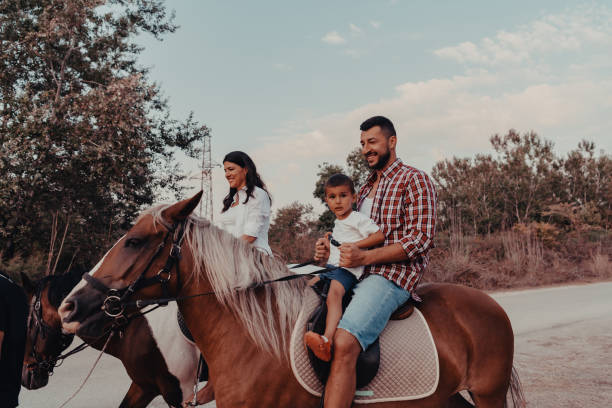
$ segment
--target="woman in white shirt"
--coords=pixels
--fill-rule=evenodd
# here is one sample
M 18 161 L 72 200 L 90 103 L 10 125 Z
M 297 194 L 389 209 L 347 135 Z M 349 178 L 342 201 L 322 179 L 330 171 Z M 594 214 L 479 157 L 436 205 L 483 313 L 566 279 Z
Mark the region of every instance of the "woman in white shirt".
M 272 254 L 268 241 L 268 235 L 270 223 L 270 215 L 271 199 L 253 161 L 245 152 L 235 151 L 227 154 L 223 160 L 225 175 L 230 187 L 229 194 L 223 199 L 223 207 L 220 219 L 220 226 L 238 238 L 242 239 L 254 245 L 257 249 L 270 255 Z

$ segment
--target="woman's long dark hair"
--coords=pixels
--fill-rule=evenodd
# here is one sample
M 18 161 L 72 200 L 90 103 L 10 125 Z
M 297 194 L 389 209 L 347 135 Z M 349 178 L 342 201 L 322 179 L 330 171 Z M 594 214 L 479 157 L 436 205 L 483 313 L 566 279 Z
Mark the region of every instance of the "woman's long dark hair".
M 223 162 L 230 162 L 247 169 L 246 178 L 246 190 L 247 196 L 244 202 L 246 204 L 251 196 L 253 198 L 253 192 L 256 186 L 262 189 L 267 193 L 271 201 L 270 195 L 265 186 L 260 176 L 257 172 L 256 166 L 250 157 L 245 153 L 241 151 L 234 151 L 229 153 L 224 157 Z M 223 207 L 222 212 L 225 212 L 232 204 L 234 200 L 234 196 L 237 192 L 237 188 L 230 188 L 228 195 L 223 200 Z

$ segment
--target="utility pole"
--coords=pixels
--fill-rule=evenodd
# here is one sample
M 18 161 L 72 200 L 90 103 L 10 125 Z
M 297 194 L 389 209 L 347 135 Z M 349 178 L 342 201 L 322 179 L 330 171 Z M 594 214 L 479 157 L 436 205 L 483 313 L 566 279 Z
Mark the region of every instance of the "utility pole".
M 206 218 L 212 222 L 213 220 L 213 202 L 212 169 L 217 166 L 212 162 L 211 153 L 211 138 L 210 129 L 206 128 L 204 132 L 202 154 L 201 179 L 201 189 L 204 193 L 200 202 L 200 217 Z

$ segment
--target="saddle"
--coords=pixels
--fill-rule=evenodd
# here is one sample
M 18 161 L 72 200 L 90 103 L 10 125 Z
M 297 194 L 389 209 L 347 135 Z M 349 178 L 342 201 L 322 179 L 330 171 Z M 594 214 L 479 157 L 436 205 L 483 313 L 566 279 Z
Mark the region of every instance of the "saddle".
M 378 337 L 375 342 L 364 351 L 362 350 L 358 358 L 356 367 L 357 389 L 365 387 L 377 374 L 380 363 L 380 343 Z M 312 288 L 321 300 L 320 304 L 314 310 L 306 323 L 306 331 L 312 331 L 319 334 L 323 334 L 325 330 L 327 309 L 326 304 L 327 295 L 331 281 L 322 277 Z M 307 349 L 309 360 L 314 371 L 321 383 L 325 384 L 329 375 L 331 364 L 330 362 L 325 362 L 317 358 L 311 350 Z M 402 320 L 408 318 L 414 311 L 414 302 L 412 298 L 397 309 L 391 316 L 391 320 Z M 342 310 L 345 310 L 353 296 L 353 292 L 351 291 L 345 294 L 342 304 Z

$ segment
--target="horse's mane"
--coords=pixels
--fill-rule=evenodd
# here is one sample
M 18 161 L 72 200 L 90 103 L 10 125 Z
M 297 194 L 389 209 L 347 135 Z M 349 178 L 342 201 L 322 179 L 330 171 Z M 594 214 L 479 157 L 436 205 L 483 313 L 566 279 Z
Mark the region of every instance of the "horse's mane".
M 193 278 L 199 280 L 207 278 L 219 302 L 232 310 L 242 323 L 256 345 L 279 357 L 287 355 L 291 331 L 301 308 L 305 282 L 304 278 L 266 285 L 256 290 L 246 288 L 253 284 L 286 276 L 291 274 L 284 263 L 259 251 L 253 246 L 214 226 L 206 219 L 191 215 L 187 220 L 185 228 L 185 238 L 194 259 Z M 150 209 L 141 215 L 151 214 L 155 223 L 160 222 L 163 210 L 169 205 L 162 205 Z M 245 290 L 236 290 L 236 288 L 245 288 Z
M 36 284 L 44 288 L 44 285 L 49 284 L 47 295 L 49 302 L 53 307 L 58 308 L 65 297 L 68 295 L 81 279 L 81 277 L 84 271 L 79 269 L 73 269 L 72 271 L 59 275 L 53 275 L 47 276 L 39 280 Z

